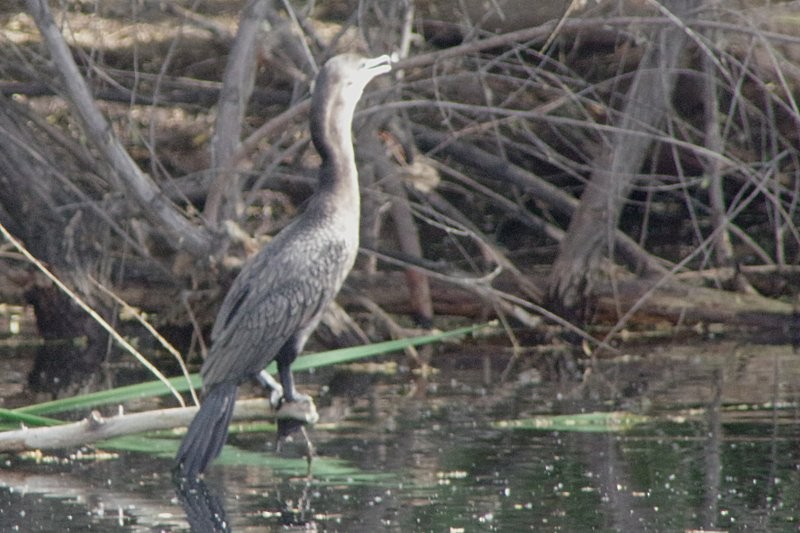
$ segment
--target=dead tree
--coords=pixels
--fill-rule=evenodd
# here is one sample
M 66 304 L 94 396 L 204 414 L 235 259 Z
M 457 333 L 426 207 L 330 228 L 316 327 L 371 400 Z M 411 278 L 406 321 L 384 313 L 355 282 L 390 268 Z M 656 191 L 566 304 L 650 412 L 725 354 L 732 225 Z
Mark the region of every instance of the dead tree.
M 150 176 L 141 171 L 119 140 L 112 132 L 110 124 L 100 111 L 55 21 L 45 0 L 27 0 L 28 10 L 35 21 L 59 74 L 65 92 L 75 114 L 81 122 L 85 134 L 102 154 L 107 165 L 106 174 L 109 183 L 117 193 L 128 195 L 134 199 L 144 217 L 178 249 L 185 249 L 199 258 L 208 254 L 211 247 L 211 236 L 203 226 L 194 223 L 170 202 Z
M 549 285 L 549 299 L 553 308 L 568 316 L 582 316 L 587 297 L 591 294 L 593 281 L 601 274 L 604 258 L 614 257 L 614 236 L 623 206 L 654 141 L 661 135 L 661 127 L 671 107 L 671 95 L 677 77 L 676 70 L 687 39 L 687 29 L 678 21 L 659 30 L 650 41 L 634 76 L 612 134 L 604 140 L 606 144 L 593 163 L 594 169 L 571 221 L 552 268 Z M 684 15 L 697 2 L 693 0 L 671 0 L 663 4 L 677 17 Z

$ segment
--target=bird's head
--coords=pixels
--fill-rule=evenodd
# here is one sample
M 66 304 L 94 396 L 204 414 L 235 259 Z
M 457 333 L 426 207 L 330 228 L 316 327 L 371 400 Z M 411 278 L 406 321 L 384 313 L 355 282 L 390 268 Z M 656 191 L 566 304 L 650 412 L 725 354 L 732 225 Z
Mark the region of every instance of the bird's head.
M 392 65 L 392 59 L 388 54 L 372 58 L 365 58 L 357 54 L 345 53 L 333 57 L 327 61 L 317 76 L 314 90 L 315 94 L 320 93 L 327 93 L 340 92 L 345 101 L 349 101 L 355 104 L 361 96 L 365 87 L 374 77 L 391 71 Z

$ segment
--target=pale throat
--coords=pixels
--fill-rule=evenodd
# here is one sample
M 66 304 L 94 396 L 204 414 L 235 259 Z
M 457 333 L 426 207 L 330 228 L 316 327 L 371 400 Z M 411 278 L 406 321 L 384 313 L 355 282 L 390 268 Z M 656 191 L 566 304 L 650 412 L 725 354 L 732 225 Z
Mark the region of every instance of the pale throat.
M 323 156 L 323 172 L 329 173 L 327 177 L 336 176 L 328 185 L 333 187 L 338 193 L 347 195 L 348 203 L 356 202 L 356 207 L 359 200 L 357 170 L 353 145 L 352 122 L 355 106 L 348 98 L 343 98 L 327 109 L 325 114 L 324 129 L 325 154 Z M 335 114 L 334 109 L 341 105 Z M 349 98 L 349 95 L 342 95 Z

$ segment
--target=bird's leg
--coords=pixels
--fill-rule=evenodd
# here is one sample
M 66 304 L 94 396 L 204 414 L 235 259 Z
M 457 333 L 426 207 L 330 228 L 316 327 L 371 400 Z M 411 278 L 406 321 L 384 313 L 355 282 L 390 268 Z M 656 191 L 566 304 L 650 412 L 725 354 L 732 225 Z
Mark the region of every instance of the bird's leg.
M 307 470 L 306 477 L 311 480 L 312 474 L 312 462 L 315 452 L 315 448 L 307 433 L 305 427 L 301 427 L 301 432 L 305 440 L 306 446 L 306 450 Z
M 300 393 L 295 389 L 293 376 L 290 367 L 290 363 L 282 363 L 279 358 L 277 362 L 280 382 L 280 386 L 283 391 L 283 397 L 279 399 L 277 409 L 277 441 L 279 445 L 287 437 L 300 429 L 309 444 L 310 442 L 303 426 L 308 423 L 315 424 L 319 418 L 313 399 L 309 396 Z M 309 457 L 313 452 L 310 443 L 307 448 Z
M 257 382 L 266 389 L 271 389 L 270 399 L 270 403 L 274 409 L 278 409 L 280 407 L 283 400 L 284 392 L 283 386 L 265 370 L 261 370 L 256 377 Z
M 283 401 L 288 402 L 293 402 L 297 401 L 314 403 L 310 396 L 300 393 L 295 389 L 293 376 L 290 363 L 281 363 L 281 359 L 277 361 L 279 377 L 283 390 Z
M 317 422 L 319 418 L 313 399 L 309 396 L 301 394 L 295 390 L 291 400 L 284 399 L 284 386 L 263 369 L 256 376 L 256 380 L 263 388 L 271 390 L 270 403 L 277 413 L 278 435 L 278 442 L 299 429 L 305 424 L 309 423 L 313 424 Z M 308 457 L 314 453 L 307 435 L 303 432 L 308 444 Z

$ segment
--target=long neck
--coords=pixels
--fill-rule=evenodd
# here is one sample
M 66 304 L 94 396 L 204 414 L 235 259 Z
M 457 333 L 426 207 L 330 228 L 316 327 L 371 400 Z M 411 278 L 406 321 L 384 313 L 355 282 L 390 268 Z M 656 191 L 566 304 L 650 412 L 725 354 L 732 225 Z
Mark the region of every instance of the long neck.
M 347 100 L 339 93 L 337 91 L 325 98 L 315 96 L 312 106 L 310 126 L 313 142 L 322 159 L 319 177 L 319 190 L 330 190 L 338 199 L 341 194 L 341 200 L 352 200 L 353 196 L 358 196 L 358 179 L 352 139 L 352 121 L 356 102 Z

